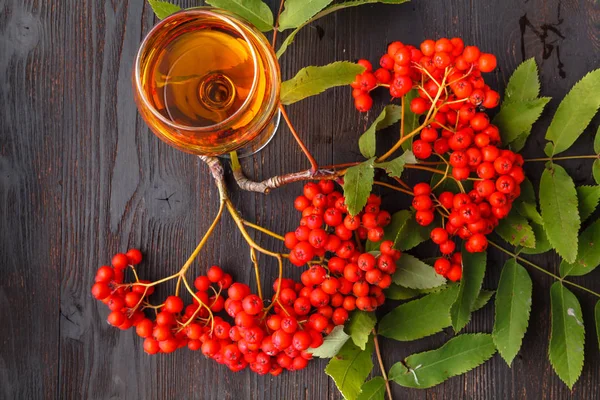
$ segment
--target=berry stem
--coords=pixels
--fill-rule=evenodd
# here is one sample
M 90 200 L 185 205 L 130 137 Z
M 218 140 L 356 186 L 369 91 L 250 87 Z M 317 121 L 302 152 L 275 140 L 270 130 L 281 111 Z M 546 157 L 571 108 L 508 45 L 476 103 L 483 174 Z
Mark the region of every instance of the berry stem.
M 274 50 L 275 50 L 275 48 L 277 36 L 279 25 L 279 18 L 283 8 L 284 2 L 286 0 L 281 0 L 280 3 L 276 19 L 275 18 L 275 23 L 273 33 L 272 41 L 271 45 Z
M 555 157 L 535 158 L 529 159 L 525 159 L 526 162 L 536 162 L 557 161 L 562 160 L 583 159 L 600 159 L 600 155 L 580 155 L 578 156 L 573 156 Z
M 505 253 L 526 264 L 548 275 L 561 282 L 572 286 L 587 292 L 595 296 L 600 298 L 600 294 L 587 288 L 572 282 L 564 279 L 559 276 L 554 274 L 539 266 L 521 257 L 520 256 L 505 249 L 499 245 L 491 241 L 488 241 L 489 244 Z
M 310 171 L 314 174 L 319 169 L 318 164 L 302 140 L 293 125 L 283 105 L 280 102 L 279 107 L 280 111 L 291 132 L 302 151 L 305 155 L 309 161 L 311 165 Z
M 413 192 L 387 183 L 379 181 L 374 181 L 373 183 L 376 185 L 386 187 L 394 190 L 400 192 L 404 193 L 411 196 L 414 196 Z
M 404 128 L 405 123 L 405 119 L 404 114 L 405 116 L 405 99 L 406 95 L 401 97 L 401 112 L 400 131 L 400 138 L 401 140 L 404 136 L 404 134 L 405 126 Z
M 383 377 L 385 381 L 387 394 L 389 398 L 389 400 L 393 400 L 391 389 L 385 368 L 383 362 L 380 349 L 378 338 L 378 337 L 374 328 L 372 332 L 373 333 L 374 345 L 376 354 L 381 372 Z
M 243 220 L 243 224 L 249 227 L 264 233 L 279 240 L 284 241 L 284 237 L 272 231 L 260 226 L 250 222 L 246 220 Z
M 376 160 L 376 162 L 381 162 L 385 160 L 391 156 L 395 151 L 399 149 L 404 142 L 413 137 L 417 135 L 422 129 L 428 125 L 438 112 L 438 108 L 434 106 L 439 99 L 445 88 L 445 84 L 449 71 L 448 69 L 447 69 L 443 79 L 436 95 L 432 102 L 432 105 L 427 114 L 424 121 L 421 125 L 411 132 L 397 141 L 395 145 L 391 148 L 383 155 Z
M 253 264 L 255 272 L 257 284 L 258 294 L 261 300 L 263 299 L 262 288 L 260 284 L 261 281 L 259 267 L 255 249 L 254 248 L 250 248 L 250 252 L 251 260 Z

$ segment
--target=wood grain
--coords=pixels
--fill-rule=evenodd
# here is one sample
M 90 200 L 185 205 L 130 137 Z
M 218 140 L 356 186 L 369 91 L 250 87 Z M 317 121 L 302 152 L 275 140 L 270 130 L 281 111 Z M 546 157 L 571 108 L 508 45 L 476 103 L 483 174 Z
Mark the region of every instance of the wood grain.
M 334 383 L 322 372 L 327 361 L 314 361 L 302 372 L 262 377 L 245 371 L 236 375 L 193 352 L 180 351 L 171 355 L 150 357 L 143 353 L 140 340 L 131 332 L 119 332 L 104 323 L 107 313 L 88 293 L 97 267 L 110 261 L 110 255 L 133 246 L 142 248 L 147 260 L 139 272 L 147 279 L 157 279 L 179 269 L 216 212 L 217 199 L 205 167 L 195 158 L 172 149 L 153 136 L 138 115 L 133 100 L 130 75 L 137 46 L 156 20 L 143 0 L 52 0 L 0 0 L 0 265 L 2 276 L 0 283 L 0 399 L 72 398 L 217 399 L 340 399 Z M 528 157 L 542 156 L 544 130 L 558 102 L 584 73 L 600 66 L 600 7 L 592 0 L 508 0 L 504 2 L 415 1 L 401 6 L 371 5 L 340 11 L 305 28 L 282 59 L 282 76 L 289 79 L 300 67 L 367 57 L 375 63 L 391 40 L 418 43 L 426 37 L 459 36 L 498 56 L 499 70 L 489 76 L 491 87 L 501 89 L 516 66 L 525 58 L 535 57 L 540 67 L 543 95 L 554 97 L 523 152 Z M 550 277 L 530 270 L 535 285 L 531 319 L 522 350 L 510 369 L 498 355 L 476 370 L 426 391 L 410 390 L 393 385 L 395 398 L 424 399 L 485 399 L 516 398 L 591 399 L 600 397 L 600 359 L 592 326 L 594 298 L 577 290 L 586 323 L 586 362 L 581 378 L 572 392 L 556 377 L 547 359 Z M 349 88 L 338 88 L 289 107 L 289 115 L 321 164 L 357 160 L 356 137 L 371 123 L 379 109 L 362 116 L 353 109 Z M 231 181 L 233 202 L 247 218 L 280 233 L 293 229 L 299 218 L 290 203 L 301 189 L 301 183 L 280 189 L 267 196 L 236 191 Z M 236 280 L 254 281 L 247 247 L 229 219 L 224 219 L 193 268 L 197 274 L 216 263 L 233 272 Z M 283 125 L 272 143 L 257 156 L 242 161 L 248 176 L 259 179 L 309 166 Z M 387 367 L 411 353 L 438 347 L 453 334 L 449 332 L 406 344 L 382 339 L 383 360 Z M 506 256 L 491 250 L 484 287 L 494 289 Z M 492 331 L 493 304 L 474 315 L 467 332 Z M 589 162 L 564 162 L 578 185 L 591 183 Z M 385 205 L 394 211 L 408 206 L 410 199 L 381 190 Z M 592 145 L 591 127 L 568 153 L 587 153 Z M 556 255 L 550 254 L 529 258 L 557 273 L 559 260 Z M 264 282 L 271 282 L 277 271 L 272 259 L 260 258 Z M 600 271 L 575 280 L 599 292 Z M 378 134 L 382 146 L 391 143 L 398 134 L 393 127 Z M 537 186 L 542 166 L 526 165 L 526 171 Z M 271 249 L 279 245 L 272 238 L 256 233 L 256 239 Z M 181 7 L 200 5 L 196 0 L 179 0 Z M 415 253 L 428 257 L 432 248 L 421 246 Z M 286 268 L 288 276 L 299 278 L 300 269 Z M 172 287 L 168 285 L 155 296 L 164 296 Z M 411 170 L 407 177 L 413 181 L 420 176 Z M 274 11 L 279 1 L 268 1 Z M 388 100 L 384 94 L 379 95 L 380 104 Z

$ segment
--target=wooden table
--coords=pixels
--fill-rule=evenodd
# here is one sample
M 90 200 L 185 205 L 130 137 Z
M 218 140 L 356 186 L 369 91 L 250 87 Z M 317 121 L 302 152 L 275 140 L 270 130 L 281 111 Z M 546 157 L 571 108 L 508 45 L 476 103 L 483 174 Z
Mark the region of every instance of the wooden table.
M 322 372 L 327 361 L 317 361 L 301 372 L 261 377 L 247 371 L 235 374 L 195 353 L 183 350 L 167 356 L 146 356 L 134 332 L 120 332 L 105 324 L 106 308 L 92 299 L 89 290 L 98 266 L 109 262 L 111 254 L 133 246 L 142 248 L 146 258 L 139 274 L 155 280 L 179 269 L 216 212 L 217 194 L 202 163 L 197 158 L 171 149 L 152 135 L 136 111 L 131 88 L 132 61 L 142 37 L 156 21 L 145 1 L 85 0 L 1 0 L 0 5 L 0 263 L 2 274 L 0 296 L 0 399 L 72 398 L 175 399 L 340 399 L 333 382 Z M 530 157 L 542 155 L 544 129 L 559 101 L 576 81 L 600 63 L 599 6 L 592 1 L 575 0 L 439 1 L 416 0 L 403 6 L 375 5 L 338 12 L 303 30 L 282 60 L 283 78 L 291 78 L 300 67 L 365 57 L 375 62 L 392 39 L 417 44 L 426 37 L 457 36 L 498 56 L 499 70 L 489 76 L 492 87 L 502 90 L 510 74 L 524 58 L 535 57 L 540 66 L 543 95 L 554 97 L 523 153 Z M 550 278 L 531 269 L 534 287 L 532 316 L 522 349 L 511 370 L 498 355 L 478 369 L 425 392 L 392 386 L 396 398 L 493 399 L 600 398 L 600 358 L 593 330 L 593 297 L 577 291 L 587 324 L 585 368 L 572 393 L 555 375 L 547 359 Z M 289 107 L 290 116 L 320 163 L 327 164 L 359 160 L 356 138 L 374 118 L 374 112 L 364 116 L 353 110 L 349 88 L 339 88 Z M 291 204 L 302 185 L 290 185 L 267 196 L 236 191 L 230 178 L 233 200 L 245 217 L 281 233 L 293 228 L 299 219 Z M 237 280 L 254 282 L 246 246 L 228 218 L 219 227 L 194 269 L 197 274 L 216 262 L 232 272 Z M 287 128 L 282 126 L 273 142 L 257 156 L 243 162 L 249 176 L 257 178 L 306 168 L 308 163 L 295 146 Z M 383 340 L 383 358 L 387 367 L 411 353 L 439 347 L 452 333 L 448 331 L 410 344 Z M 492 331 L 494 307 L 491 303 L 475 314 L 466 331 Z M 492 249 L 484 287 L 495 288 L 505 256 Z M 591 183 L 589 162 L 564 162 L 578 184 Z M 382 191 L 386 205 L 395 210 L 408 206 L 408 198 Z M 556 273 L 560 258 L 550 254 L 531 258 Z M 574 147 L 573 153 L 586 154 L 592 146 L 591 130 Z M 577 280 L 599 292 L 600 269 L 587 277 Z M 271 281 L 276 269 L 271 261 L 263 259 L 265 282 Z M 544 165 L 539 164 L 525 167 L 535 184 Z M 272 249 L 279 244 L 260 234 L 256 238 Z M 301 270 L 289 266 L 285 273 L 297 278 Z M 197 0 L 178 1 L 181 6 L 199 5 Z

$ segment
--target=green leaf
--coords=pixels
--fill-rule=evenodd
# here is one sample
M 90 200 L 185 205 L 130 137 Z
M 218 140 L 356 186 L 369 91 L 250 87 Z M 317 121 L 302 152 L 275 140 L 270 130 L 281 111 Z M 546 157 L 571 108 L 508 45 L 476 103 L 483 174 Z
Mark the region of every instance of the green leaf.
M 163 19 L 174 13 L 179 12 L 182 8 L 177 5 L 173 4 L 166 1 L 154 0 L 148 0 L 148 4 L 149 3 L 154 13 L 159 19 Z
M 528 325 L 532 300 L 532 282 L 526 270 L 513 259 L 509 259 L 505 264 L 501 273 L 495 303 L 495 320 L 492 335 L 496 346 L 500 354 L 505 361 L 510 366 L 522 345 L 522 340 L 524 336 Z
M 525 146 L 527 140 L 531 133 L 531 131 L 526 131 L 522 133 L 515 139 L 509 144 L 510 148 L 515 152 L 520 152 Z
M 520 189 L 521 187 L 521 193 L 518 199 L 518 200 L 527 202 L 535 204 L 537 203 L 536 199 L 535 190 L 532 183 L 531 182 L 527 177 L 521 184 Z
M 393 214 L 391 223 L 385 228 L 383 240 L 375 243 L 368 241 L 366 247 L 367 251 L 378 250 L 381 242 L 386 240 L 390 240 L 394 242 L 394 247 L 402 251 L 410 250 L 425 241 L 429 239 L 431 231 L 435 227 L 435 223 L 425 227 L 419 225 L 415 220 L 413 212 L 406 210 L 402 210 Z
M 356 400 L 384 400 L 386 389 L 386 383 L 383 377 L 377 376 L 372 379 L 366 382 L 362 386 L 361 391 Z
M 418 91 L 415 89 L 413 89 L 404 96 L 404 133 L 407 134 L 414 131 L 420 124 L 419 119 L 419 115 L 414 113 L 410 109 L 410 104 L 412 100 L 418 96 Z M 412 137 L 401 144 L 404 151 L 412 150 L 413 137 Z
M 332 358 L 325 369 L 325 373 L 331 377 L 335 382 L 338 389 L 346 400 L 355 400 L 361 391 L 361 387 L 373 368 L 372 358 L 373 346 L 372 338 L 367 344 L 366 349 L 363 351 L 351 341 L 348 340 L 336 356 Z
M 473 305 L 472 311 L 476 311 L 484 307 L 489 301 L 493 295 L 494 295 L 495 291 L 482 289 L 479 294 Z
M 426 264 L 417 258 L 405 252 L 396 263 L 397 268 L 393 276 L 393 282 L 405 287 L 415 289 L 427 289 L 443 285 L 447 281 L 444 277 L 436 273 L 432 266 Z
M 386 315 L 380 320 L 378 328 L 378 334 L 390 338 L 400 341 L 410 341 L 420 339 L 440 332 L 445 328 L 451 325 L 450 312 L 450 307 L 458 293 L 458 286 L 452 286 L 437 293 L 433 293 L 425 296 L 419 299 L 402 304 Z
M 522 248 L 520 253 L 529 254 L 539 254 L 544 253 L 552 249 L 552 246 L 548 240 L 546 233 L 543 226 L 535 223 L 530 223 L 533 230 L 534 234 L 536 238 L 536 248 Z
M 580 186 L 576 188 L 577 192 L 578 202 L 578 207 L 580 215 L 581 220 L 582 224 L 588 217 L 592 215 L 600 201 L 600 186 Z
M 279 32 L 288 29 L 296 28 L 304 24 L 308 21 L 320 11 L 330 4 L 334 0 L 286 0 L 284 4 L 284 9 L 279 18 Z
M 278 50 L 276 54 L 279 59 L 287 49 L 288 47 L 293 41 L 298 32 L 305 26 L 323 17 L 341 9 L 380 2 L 388 4 L 400 4 L 409 0 L 358 0 L 356 1 L 348 1 L 344 3 L 334 5 L 325 9 L 318 13 L 313 17 L 297 27 L 294 31 L 292 31 L 284 41 Z
M 344 192 L 345 200 L 349 213 L 354 216 L 358 214 L 363 209 L 366 204 L 367 200 L 372 188 L 374 177 L 374 170 L 373 165 L 375 158 L 373 158 L 358 165 L 348 168 L 344 178 Z
M 594 140 L 594 151 L 596 154 L 600 154 L 600 125 L 597 129 Z
M 502 106 L 500 111 L 492 121 L 499 128 L 502 135 L 502 142 L 507 144 L 512 142 L 525 132 L 530 131 L 534 122 L 539 118 L 545 106 L 549 101 L 550 97 L 543 97 L 538 99 L 523 101 L 515 101 Z
M 404 387 L 419 388 L 423 389 L 432 387 L 441 383 L 451 377 L 465 373 L 482 364 L 493 356 L 496 351 L 491 335 L 487 334 L 465 334 L 454 337 L 438 349 L 411 355 L 404 360 L 393 365 L 389 372 L 389 379 Z
M 390 177 L 396 177 L 400 178 L 403 171 L 406 163 L 416 163 L 417 161 L 412 151 L 408 150 L 392 161 L 379 163 L 374 166 L 377 168 L 384 168 Z
M 546 139 L 553 143 L 546 144 L 545 153 L 550 157 L 568 149 L 583 132 L 588 125 L 600 106 L 600 69 L 596 69 L 585 76 L 577 83 L 573 87 L 561 102 L 546 133 Z
M 388 288 L 384 290 L 385 295 L 386 299 L 397 300 L 408 300 L 417 297 L 421 294 L 419 290 L 406 288 L 396 284 L 392 283 Z
M 535 248 L 535 238 L 533 230 L 527 220 L 521 215 L 514 210 L 512 210 L 506 218 L 500 220 L 498 225 L 495 231 L 507 242 L 516 246 L 522 246 L 530 248 Z
M 543 225 L 543 220 L 539 212 L 535 203 L 524 202 L 520 202 L 516 205 L 516 209 L 519 214 L 524 217 L 539 225 Z
M 540 200 L 541 214 L 544 221 L 544 227 L 549 241 L 556 250 L 563 258 L 569 262 L 574 262 L 577 255 L 577 238 L 580 225 L 580 219 L 578 211 L 578 202 L 576 189 L 572 179 L 565 170 L 561 166 L 549 163 L 542 173 L 539 192 Z
M 540 85 L 537 66 L 534 58 L 530 58 L 519 65 L 510 78 L 505 91 L 504 105 L 509 102 L 533 100 L 538 97 L 540 89 Z
M 324 339 L 323 344 L 317 348 L 309 348 L 307 351 L 315 357 L 324 358 L 331 358 L 335 356 L 342 347 L 348 340 L 350 336 L 344 332 L 344 328 L 343 325 L 337 325 Z
M 355 79 L 356 75 L 361 74 L 365 68 L 357 64 L 345 61 L 339 61 L 323 66 L 311 66 L 303 68 L 292 79 L 282 82 L 281 87 L 280 99 L 282 104 L 287 105 L 292 104 L 305 98 L 319 94 L 328 89 L 338 86 L 348 85 Z
M 486 252 L 476 253 L 470 253 L 465 249 L 463 243 L 462 256 L 462 277 L 460 282 L 458 295 L 450 310 L 451 321 L 455 332 L 458 332 L 464 328 L 470 319 L 474 304 L 480 292 L 486 268 Z
M 596 317 L 596 336 L 598 336 L 598 347 L 600 350 L 600 302 L 599 300 L 596 304 L 595 312 L 594 313 Z
M 596 184 L 600 185 L 600 159 L 596 160 L 595 160 L 593 164 L 592 171 L 593 177 L 596 183 Z
M 374 313 L 357 310 L 351 316 L 348 325 L 348 331 L 355 345 L 364 350 L 368 341 L 369 336 L 377 321 Z
M 240 16 L 248 21 L 261 31 L 266 32 L 271 31 L 273 28 L 274 19 L 273 14 L 268 5 L 260 0 L 206 0 L 206 3 L 219 8 L 225 9 Z
M 390 240 L 396 243 L 396 238 L 405 225 L 413 216 L 411 212 L 407 210 L 402 210 L 393 214 L 392 215 L 391 222 L 384 229 L 384 236 L 381 241 L 377 242 L 372 242 L 367 240 L 366 245 L 366 252 L 377 250 L 379 250 L 379 247 L 382 241 Z
M 397 233 L 394 240 L 394 247 L 402 251 L 406 251 L 411 249 L 424 242 L 430 238 L 430 234 L 436 224 L 431 224 L 425 227 L 420 225 L 417 223 L 413 213 L 411 213 L 409 218 L 406 223 Z
M 567 263 L 564 259 L 560 265 L 560 274 L 562 277 L 569 276 L 578 276 L 585 275 L 593 271 L 600 263 L 600 219 L 597 220 L 582 232 L 579 238 L 577 260 L 573 263 Z
M 582 370 L 584 359 L 584 345 L 585 333 L 580 305 L 575 295 L 568 290 L 559 282 L 555 282 L 552 286 L 550 291 L 551 299 L 551 333 L 549 347 L 549 359 L 555 371 L 562 381 L 571 389 L 580 376 Z
M 386 128 L 398 122 L 401 116 L 401 107 L 396 105 L 387 105 L 368 129 L 363 133 L 359 139 L 359 148 L 362 155 L 366 158 L 370 158 L 376 156 L 376 131 Z

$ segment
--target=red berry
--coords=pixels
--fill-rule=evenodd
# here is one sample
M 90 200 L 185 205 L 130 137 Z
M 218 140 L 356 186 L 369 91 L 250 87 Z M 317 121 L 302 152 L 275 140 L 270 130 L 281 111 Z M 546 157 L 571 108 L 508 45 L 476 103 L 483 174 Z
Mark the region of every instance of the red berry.
M 126 269 L 129 264 L 129 260 L 127 256 L 122 253 L 118 253 L 113 256 L 113 257 L 111 262 L 114 268 L 117 269 Z

